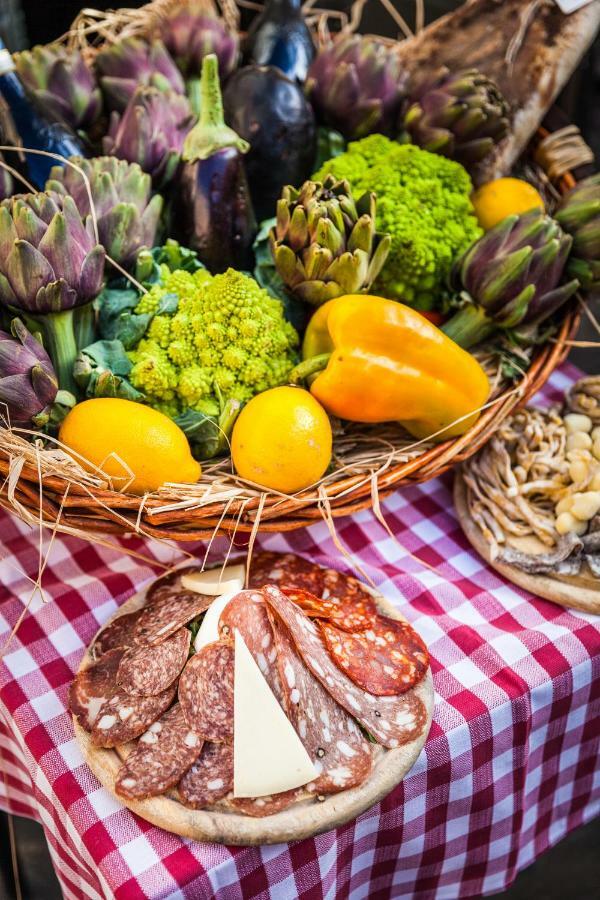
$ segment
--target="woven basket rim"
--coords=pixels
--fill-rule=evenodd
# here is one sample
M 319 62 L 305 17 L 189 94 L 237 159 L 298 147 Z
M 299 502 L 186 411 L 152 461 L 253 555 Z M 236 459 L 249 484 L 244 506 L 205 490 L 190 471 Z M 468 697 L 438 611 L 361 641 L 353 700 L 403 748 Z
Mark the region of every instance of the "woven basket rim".
M 121 534 L 135 532 L 148 537 L 185 541 L 205 540 L 219 534 L 251 533 L 251 541 L 257 531 L 273 532 L 292 530 L 326 519 L 332 528 L 332 518 L 348 515 L 371 506 L 380 518 L 379 501 L 402 486 L 424 482 L 440 475 L 469 457 L 482 446 L 505 418 L 519 405 L 523 404 L 542 387 L 552 372 L 568 356 L 568 340 L 576 331 L 580 316 L 578 302 L 570 302 L 554 339 L 536 348 L 530 365 L 521 380 L 503 391 L 464 435 L 435 445 L 409 460 L 391 465 L 374 479 L 361 474 L 353 474 L 328 483 L 320 483 L 292 497 L 286 497 L 261 489 L 253 496 L 212 503 L 204 502 L 191 508 L 158 511 L 169 502 L 164 493 L 143 498 L 90 484 L 89 480 L 79 481 L 45 473 L 40 483 L 38 468 L 24 460 L 15 460 L 5 427 L 0 429 L 0 469 L 5 480 L 0 493 L 0 504 L 30 523 L 42 523 L 56 529 L 88 536 L 90 532 Z M 564 172 L 558 182 L 562 193 L 577 183 L 570 172 Z M 155 0 L 145 8 L 162 11 L 178 0 Z M 232 22 L 231 0 L 217 4 Z M 548 132 L 541 128 L 537 138 L 547 138 Z M 200 0 L 213 6 L 212 0 Z

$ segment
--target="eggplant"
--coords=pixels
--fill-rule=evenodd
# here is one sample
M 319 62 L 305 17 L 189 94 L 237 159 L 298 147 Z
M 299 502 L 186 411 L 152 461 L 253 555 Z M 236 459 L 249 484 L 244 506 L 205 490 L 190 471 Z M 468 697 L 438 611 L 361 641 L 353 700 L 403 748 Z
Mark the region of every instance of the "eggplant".
M 225 125 L 219 77 L 217 55 L 211 54 L 204 57 L 200 84 L 201 100 L 201 114 L 198 122 L 185 138 L 182 154 L 182 163 L 176 178 L 171 205 L 172 230 L 183 244 L 196 251 L 200 259 L 213 274 L 225 271 L 230 266 L 239 269 L 253 269 L 252 245 L 257 229 L 244 164 L 244 155 L 249 149 L 249 144 Z
M 65 123 L 49 116 L 46 111 L 26 89 L 18 76 L 10 53 L 0 39 L 0 94 L 6 105 L 23 146 L 27 150 L 45 151 L 66 158 L 73 156 L 88 156 L 83 143 Z M 25 153 L 27 178 L 36 188 L 43 190 L 50 175 L 50 169 L 59 163 L 57 159 L 35 153 Z
M 251 148 L 246 158 L 246 170 L 254 207 L 259 220 L 275 215 L 276 205 L 284 185 L 300 186 L 312 172 L 316 155 L 316 126 L 312 108 L 299 85 L 285 76 L 278 68 L 251 65 L 240 69 L 229 78 L 223 96 L 226 123 L 250 143 Z
M 289 78 L 304 83 L 311 62 L 316 54 L 316 47 L 301 10 L 301 0 L 268 0 L 262 11 L 252 22 L 245 44 L 245 57 L 248 62 L 260 65 L 271 65 L 277 67 Z

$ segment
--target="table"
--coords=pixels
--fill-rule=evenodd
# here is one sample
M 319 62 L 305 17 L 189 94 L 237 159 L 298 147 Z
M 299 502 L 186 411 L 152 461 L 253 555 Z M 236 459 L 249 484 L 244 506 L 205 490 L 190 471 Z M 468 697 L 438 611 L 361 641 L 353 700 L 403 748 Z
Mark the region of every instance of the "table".
M 433 725 L 425 749 L 411 773 L 391 795 L 345 827 L 304 842 L 260 848 L 236 848 L 186 841 L 149 825 L 125 809 L 101 787 L 83 762 L 65 706 L 68 686 L 90 639 L 117 606 L 154 575 L 149 563 L 125 554 L 123 547 L 164 563 L 182 557 L 181 547 L 132 539 L 116 542 L 113 549 L 58 535 L 49 550 L 43 578 L 44 602 L 37 591 L 0 664 L 0 805 L 14 814 L 34 817 L 42 823 L 66 898 L 256 898 L 317 900 L 321 898 L 462 898 L 502 890 L 518 872 L 572 829 L 600 813 L 600 620 L 534 598 L 503 580 L 469 549 L 452 511 L 450 475 L 421 486 L 400 491 L 382 506 L 395 539 L 389 536 L 369 511 L 338 522 L 338 533 L 352 557 L 415 626 L 430 647 L 437 698 Z M 38 570 L 38 534 L 1 511 L 0 649 L 22 613 Z M 258 540 L 265 549 L 291 550 L 348 571 L 349 564 L 338 552 L 324 523 L 308 529 Z M 568 365 L 554 375 L 541 399 L 556 400 L 578 373 Z M 216 559 L 226 545 L 221 539 L 210 554 Z

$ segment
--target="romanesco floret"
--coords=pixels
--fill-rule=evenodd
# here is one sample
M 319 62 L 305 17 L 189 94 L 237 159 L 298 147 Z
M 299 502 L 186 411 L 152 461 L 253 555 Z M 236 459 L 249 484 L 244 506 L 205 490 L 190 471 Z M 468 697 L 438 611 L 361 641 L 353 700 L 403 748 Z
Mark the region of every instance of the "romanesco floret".
M 218 415 L 222 398 L 233 398 L 245 402 L 257 393 L 280 383 L 295 363 L 298 334 L 284 318 L 281 303 L 273 298 L 250 277 L 231 269 L 222 275 L 212 276 L 203 270 L 191 274 L 182 270 L 161 273 L 161 280 L 140 301 L 134 312 L 156 312 L 165 293 L 178 296 L 176 312 L 155 315 L 144 337 L 128 355 L 133 363 L 130 380 L 137 389 L 144 392 L 150 402 L 174 415 L 188 408 L 210 415 Z
M 422 308 L 431 308 L 443 292 L 453 262 L 481 233 L 470 199 L 472 184 L 467 171 L 458 163 L 409 144 L 398 144 L 379 134 L 374 134 L 351 144 L 346 152 L 325 163 L 312 179 L 320 181 L 329 173 L 340 179 L 348 180 L 356 197 L 367 191 L 377 195 L 377 226 L 379 231 L 391 233 L 392 241 L 390 254 L 374 287 L 374 291 Z

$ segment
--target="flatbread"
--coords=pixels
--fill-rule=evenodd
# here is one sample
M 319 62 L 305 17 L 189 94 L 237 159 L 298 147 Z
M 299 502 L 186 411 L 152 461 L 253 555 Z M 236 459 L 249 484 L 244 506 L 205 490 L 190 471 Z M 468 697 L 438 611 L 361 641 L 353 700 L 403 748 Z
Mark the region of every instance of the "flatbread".
M 114 787 L 118 771 L 133 745 L 108 750 L 93 746 L 88 733 L 73 719 L 75 734 L 85 760 L 102 785 L 122 804 L 138 815 L 157 826 L 186 838 L 242 846 L 272 844 L 307 838 L 339 827 L 371 807 L 394 789 L 413 766 L 424 745 L 431 725 L 434 702 L 434 691 L 431 670 L 427 670 L 425 677 L 413 690 L 427 709 L 427 723 L 420 736 L 406 745 L 388 751 L 380 746 L 374 747 L 372 772 L 362 785 L 344 792 L 328 796 L 322 802 L 312 799 L 301 802 L 271 816 L 255 818 L 224 810 L 193 810 L 182 805 L 173 794 L 140 801 L 125 800 L 115 793 Z M 145 603 L 146 589 L 129 599 L 112 618 L 139 608 Z M 391 618 L 403 619 L 394 607 L 376 591 L 372 591 L 380 611 Z M 88 648 L 79 669 L 86 668 L 94 661 Z
M 552 601 L 562 606 L 600 615 L 600 580 L 594 577 L 587 566 L 581 574 L 575 576 L 559 575 L 550 577 L 545 575 L 532 575 L 506 563 L 492 558 L 490 545 L 471 516 L 467 500 L 467 489 L 461 474 L 456 472 L 454 484 L 454 502 L 459 521 L 466 536 L 473 547 L 493 569 L 502 575 L 508 580 L 536 596 Z M 516 549 L 533 554 L 543 552 L 548 550 L 535 536 L 524 538 L 509 538 L 507 543 Z

